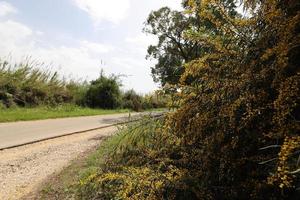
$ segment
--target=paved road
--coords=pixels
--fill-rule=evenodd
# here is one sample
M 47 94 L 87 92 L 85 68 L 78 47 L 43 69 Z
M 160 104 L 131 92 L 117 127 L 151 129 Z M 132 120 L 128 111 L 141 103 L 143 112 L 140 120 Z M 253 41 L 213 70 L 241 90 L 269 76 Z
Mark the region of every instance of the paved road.
M 70 133 L 75 132 L 86 130 L 109 125 L 119 122 L 128 120 L 129 114 L 125 113 L 123 114 L 104 115 L 98 116 L 79 117 L 56 119 L 40 120 L 34 121 L 18 122 L 0 123 L 0 149 L 16 145 L 18 145 L 47 138 L 53 137 Z M 132 118 L 134 115 L 135 117 L 139 114 L 131 114 Z

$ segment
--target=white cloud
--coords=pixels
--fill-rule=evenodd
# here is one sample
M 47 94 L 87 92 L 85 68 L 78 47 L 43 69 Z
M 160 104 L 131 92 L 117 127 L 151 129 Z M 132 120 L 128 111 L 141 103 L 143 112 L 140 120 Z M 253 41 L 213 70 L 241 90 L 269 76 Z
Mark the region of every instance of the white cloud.
M 73 0 L 76 6 L 88 13 L 92 19 L 93 19 L 96 24 L 104 20 L 106 20 L 114 23 L 118 23 L 126 17 L 128 13 L 130 6 L 130 1 L 128 0 Z
M 92 42 L 85 40 L 84 40 L 80 42 L 82 48 L 88 51 L 93 54 L 98 54 L 107 53 L 113 50 L 115 48 L 109 45 L 106 45 L 98 43 Z
M 0 55 L 6 55 L 9 53 L 15 53 L 12 51 L 24 52 L 22 53 L 26 52 L 23 47 L 29 48 L 28 47 L 33 45 L 32 41 L 30 40 L 31 36 L 32 38 L 33 32 L 31 29 L 24 25 L 20 23 L 10 20 L 9 20 L 2 22 L 0 20 L 0 36 L 1 40 L 0 47 Z
M 51 70 L 59 70 L 61 75 L 62 73 L 65 77 L 70 75 L 74 76 L 78 78 L 84 78 L 84 76 L 91 78 L 95 78 L 95 72 L 99 71 L 98 66 L 99 61 L 95 58 L 91 57 L 88 51 L 80 47 L 78 48 L 74 47 L 62 46 L 46 48 L 37 48 L 34 50 L 32 49 L 30 50 L 34 56 L 34 58 L 38 58 L 47 63 L 54 63 Z
M 32 56 L 33 59 L 37 59 L 48 64 L 53 63 L 52 70 L 59 70 L 61 74 L 67 76 L 71 75 L 80 78 L 88 77 L 91 78 L 96 78 L 100 70 L 100 57 L 114 50 L 112 46 L 86 40 L 78 41 L 74 41 L 75 46 L 68 46 L 64 45 L 54 46 L 49 45 L 44 37 L 43 33 L 31 29 L 27 26 L 18 22 L 10 20 L 0 21 L 0 36 L 1 40 L 0 47 L 0 56 L 5 57 L 11 55 L 13 60 L 17 62 L 21 61 L 27 56 Z M 107 72 L 111 73 L 113 72 L 109 71 Z
M 8 21 L 0 22 L 0 35 L 3 41 L 3 38 L 10 38 L 16 40 L 23 39 L 33 34 L 32 30 L 26 26 L 22 24 L 11 20 L 6 20 Z
M 0 1 L 0 17 L 1 17 L 11 14 L 17 13 L 17 9 L 10 4 L 4 1 Z
M 41 36 L 44 35 L 44 32 L 40 31 L 35 31 L 35 33 L 37 36 Z

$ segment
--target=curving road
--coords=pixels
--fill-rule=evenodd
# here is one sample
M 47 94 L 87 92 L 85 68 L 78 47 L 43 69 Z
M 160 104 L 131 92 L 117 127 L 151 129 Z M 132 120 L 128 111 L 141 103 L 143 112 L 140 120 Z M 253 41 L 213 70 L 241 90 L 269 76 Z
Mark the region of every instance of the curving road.
M 104 127 L 120 122 L 129 121 L 129 113 L 124 113 L 122 114 L 103 115 L 97 116 L 78 117 L 66 118 L 54 119 L 42 120 L 30 121 L 18 122 L 0 123 L 0 150 L 11 147 L 16 146 L 54 137 L 87 130 L 91 130 L 97 128 Z M 132 119 L 142 114 L 132 113 L 130 119 Z

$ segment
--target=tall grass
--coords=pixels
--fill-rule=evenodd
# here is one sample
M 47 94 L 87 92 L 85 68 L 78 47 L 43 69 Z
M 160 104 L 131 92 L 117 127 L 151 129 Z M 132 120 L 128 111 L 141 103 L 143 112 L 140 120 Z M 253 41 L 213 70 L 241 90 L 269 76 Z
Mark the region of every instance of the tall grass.
M 101 150 L 101 154 L 110 157 L 120 155 L 124 155 L 128 151 L 147 148 L 152 149 L 158 147 L 154 145 L 154 140 L 157 140 L 159 136 L 157 132 L 158 128 L 162 126 L 161 120 L 147 116 L 145 116 L 142 120 L 134 123 L 128 124 L 126 126 L 120 127 L 118 132 L 114 136 L 110 138 L 102 145 Z
M 0 59 L 0 108 L 7 107 L 7 108 L 19 106 L 24 107 L 31 107 L 48 105 L 55 106 L 61 104 L 70 103 L 83 106 L 88 105 L 88 100 L 91 95 L 88 95 L 90 90 L 94 87 L 92 84 L 95 80 L 90 83 L 73 80 L 67 80 L 52 70 L 50 65 L 28 58 L 21 62 L 15 63 L 6 60 Z M 124 93 L 120 99 L 122 99 L 121 105 L 119 107 L 130 109 L 137 111 L 156 108 L 166 107 L 168 100 L 168 96 L 156 93 L 145 95 L 146 96 L 138 95 L 135 91 L 131 90 Z M 96 103 L 103 100 L 102 96 L 97 89 L 94 95 Z M 115 81 L 114 76 L 105 78 L 109 81 Z M 107 91 L 110 88 L 104 87 Z M 103 91 L 101 92 L 105 94 L 107 92 Z
M 50 67 L 41 62 L 29 59 L 19 63 L 12 63 L 5 60 L 0 60 L 0 102 L 4 107 L 23 106 L 52 105 L 55 105 L 63 103 L 70 103 L 75 101 L 80 102 L 80 98 L 83 96 L 84 85 L 73 81 L 67 81 L 63 78 L 59 76 L 57 72 L 51 71 Z
M 89 158 L 86 167 L 80 171 L 80 179 L 77 188 L 77 199 L 142 199 L 147 196 L 151 199 L 156 199 L 165 193 L 168 187 L 173 187 L 170 191 L 174 190 L 174 185 L 178 179 L 184 172 L 168 162 L 170 162 L 166 155 L 167 149 L 172 149 L 175 145 L 176 139 L 172 136 L 161 131 L 164 124 L 163 119 L 158 119 L 144 118 L 143 120 L 129 125 L 125 127 L 120 128 L 119 132 L 106 140 L 101 146 L 98 151 Z

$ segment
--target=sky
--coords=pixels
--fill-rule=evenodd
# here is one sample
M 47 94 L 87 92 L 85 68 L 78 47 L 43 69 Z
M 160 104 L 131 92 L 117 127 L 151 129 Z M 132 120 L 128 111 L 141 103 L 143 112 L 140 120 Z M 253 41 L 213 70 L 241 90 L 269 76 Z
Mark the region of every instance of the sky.
M 181 9 L 180 4 L 181 0 L 25 0 L 10 0 L 0 1 L 0 58 L 10 60 L 13 62 L 19 62 L 30 56 L 34 60 L 41 62 L 45 62 L 47 67 L 51 66 L 52 71 L 57 71 L 66 78 L 71 78 L 79 80 L 93 80 L 99 76 L 102 68 L 107 75 L 112 74 L 121 75 L 124 90 L 133 89 L 140 93 L 144 94 L 157 89 L 159 85 L 154 83 L 152 79 L 150 67 L 156 64 L 154 60 L 145 60 L 148 45 L 157 43 L 156 37 L 141 32 L 147 17 L 152 10 L 156 10 L 164 6 L 170 7 L 173 9 Z

